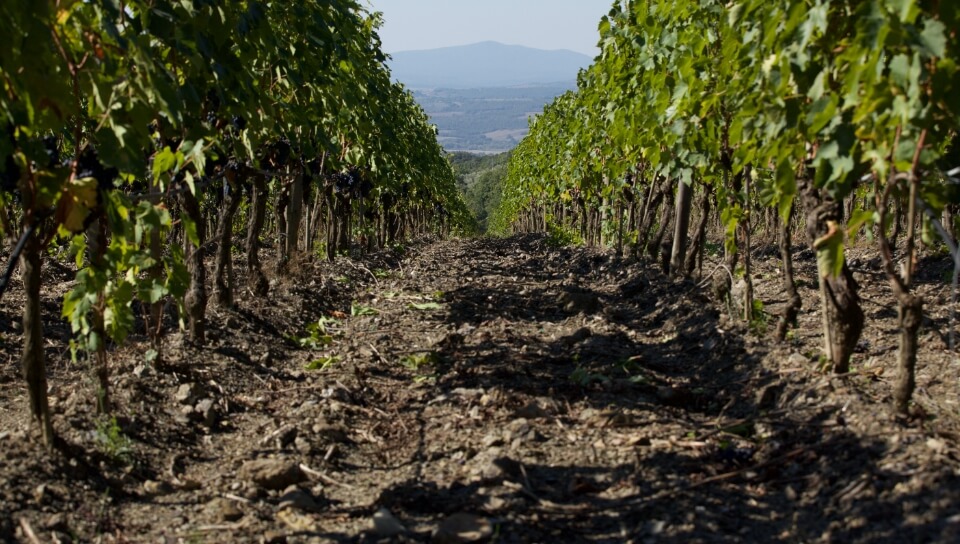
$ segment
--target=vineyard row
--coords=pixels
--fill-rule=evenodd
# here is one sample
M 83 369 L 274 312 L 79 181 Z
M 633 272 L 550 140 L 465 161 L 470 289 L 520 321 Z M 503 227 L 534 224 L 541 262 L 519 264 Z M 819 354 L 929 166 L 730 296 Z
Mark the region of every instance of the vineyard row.
M 245 236 L 247 287 L 260 297 L 270 290 L 259 252 L 266 242 L 277 250 L 279 275 L 295 259 L 382 247 L 427 232 L 447 233 L 472 229 L 472 220 L 455 185 L 455 177 L 424 111 L 402 85 L 392 82 L 377 32 L 381 19 L 352 0 L 308 0 L 299 2 L 131 0 L 113 2 L 8 0 L 0 3 L 0 214 L 3 231 L 14 247 L 2 288 L 6 288 L 18 258 L 25 292 L 22 366 L 29 393 L 30 411 L 49 447 L 56 443 L 48 404 L 41 315 L 42 263 L 52 254 L 74 257 L 78 272 L 61 310 L 73 329 L 72 353 L 93 363 L 98 383 L 97 408 L 110 411 L 108 342 L 119 346 L 135 328 L 134 308 L 145 307 L 144 330 L 152 343 L 146 359 L 162 365 L 164 309 L 172 300 L 193 342 L 205 343 L 208 273 L 212 273 L 213 301 L 231 308 L 237 286 L 233 271 L 234 236 Z M 203 256 L 213 253 L 211 272 Z
M 793 277 L 791 219 L 796 216 L 817 256 L 825 359 L 837 373 L 846 373 L 865 324 L 856 282 L 845 260 L 845 247 L 856 233 L 866 231 L 875 245 L 898 312 L 900 333 L 899 374 L 894 394 L 897 410 L 907 412 L 914 387 L 918 336 L 924 305 L 914 288 L 919 238 L 945 244 L 958 262 L 956 209 L 960 202 L 958 122 L 960 118 L 960 4 L 930 0 L 617 0 L 600 24 L 600 55 L 578 78 L 578 88 L 555 99 L 531 124 L 531 131 L 513 154 L 495 224 L 500 231 L 574 231 L 588 243 L 606 243 L 656 255 L 664 245 L 665 268 L 675 276 L 690 275 L 703 249 L 711 210 L 721 220 L 725 250 L 722 274 L 717 275 L 714 290 L 720 300 L 728 300 L 737 270 L 746 284 L 734 301 L 743 319 L 750 321 L 758 308 L 753 299 L 750 253 L 753 224 L 764 217 L 777 217 L 771 228 L 778 233 L 788 303 L 777 331 L 781 340 L 797 317 L 801 303 Z M 690 221 L 695 199 L 700 219 Z

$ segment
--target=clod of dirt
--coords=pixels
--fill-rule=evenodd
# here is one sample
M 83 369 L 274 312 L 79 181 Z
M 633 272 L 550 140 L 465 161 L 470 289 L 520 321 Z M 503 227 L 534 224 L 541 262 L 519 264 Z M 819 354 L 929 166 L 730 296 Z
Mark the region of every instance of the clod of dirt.
M 296 486 L 291 486 L 286 489 L 280 498 L 279 509 L 290 509 L 297 510 L 309 513 L 317 513 L 323 510 L 312 494 Z
M 170 484 L 164 481 L 158 481 L 148 480 L 143 483 L 143 490 L 147 495 L 156 496 L 164 495 L 172 493 L 174 489 Z
M 392 515 L 390 511 L 385 508 L 380 508 L 374 515 L 372 519 L 372 531 L 381 537 L 388 538 L 398 536 L 407 532 L 403 524 Z
M 810 364 L 810 360 L 802 354 L 798 353 L 794 353 L 789 356 L 787 363 L 790 368 L 801 367 L 801 368 Z
M 307 455 L 311 455 L 315 450 L 314 446 L 311 441 L 303 437 L 297 436 L 294 442 L 294 446 L 296 450 L 302 454 Z
M 223 498 L 218 497 L 209 502 L 204 509 L 209 518 L 216 522 L 234 522 L 239 520 L 245 515 L 233 501 Z
M 264 533 L 261 539 L 262 544 L 284 544 L 288 541 L 286 535 L 283 531 L 271 530 Z
M 631 298 L 639 295 L 646 291 L 649 286 L 649 282 L 643 277 L 636 277 L 626 282 L 620 286 L 620 293 L 625 297 Z
M 483 446 L 488 448 L 502 445 L 504 444 L 502 433 L 496 431 L 487 434 L 484 438 L 482 442 Z
M 57 513 L 50 516 L 45 522 L 43 527 L 48 530 L 61 532 L 64 533 L 69 533 L 70 529 L 65 513 Z
M 537 419 L 547 417 L 547 413 L 540 405 L 537 401 L 531 401 L 531 402 L 518 409 L 514 414 L 515 417 L 522 419 Z
M 300 438 L 298 428 L 293 425 L 282 427 L 260 440 L 260 444 L 265 446 L 272 443 L 278 449 L 284 449 L 292 444 L 295 444 L 298 438 Z M 310 444 L 308 441 L 303 441 L 305 446 Z M 298 445 L 298 450 L 300 449 Z
M 571 334 L 560 338 L 559 342 L 568 347 L 578 344 L 586 340 L 592 336 L 592 331 L 587 327 L 583 327 Z
M 519 462 L 504 456 L 503 448 L 498 446 L 492 446 L 473 457 L 470 462 L 469 473 L 473 481 L 493 482 L 504 479 L 513 480 L 521 478 L 522 474 Z
M 493 536 L 493 525 L 488 519 L 467 513 L 457 513 L 444 520 L 433 535 L 432 542 L 436 544 L 458 544 L 481 541 Z
M 692 401 L 690 392 L 684 388 L 667 385 L 658 387 L 656 391 L 657 400 L 664 405 L 678 407 L 687 407 Z
M 180 404 L 193 406 L 201 397 L 203 393 L 202 389 L 197 383 L 187 383 L 180 386 L 175 395 L 175 400 Z
M 600 309 L 600 302 L 598 297 L 592 293 L 581 291 L 563 291 L 558 298 L 558 302 L 565 312 L 571 314 L 584 314 L 589 315 L 597 313 Z
M 194 411 L 201 416 L 204 425 L 209 428 L 213 428 L 215 426 L 217 419 L 217 415 L 213 399 L 204 399 L 196 404 Z
M 347 430 L 343 425 L 324 423 L 319 423 L 312 428 L 313 432 L 326 442 L 343 444 L 347 444 L 351 442 Z
M 508 457 L 498 457 L 492 461 L 492 465 L 501 476 L 510 479 L 517 479 L 521 477 L 523 473 L 522 466 L 520 462 Z
M 756 398 L 756 405 L 758 409 L 767 409 L 775 406 L 779 397 L 783 393 L 784 385 L 781 383 L 774 383 L 761 388 L 758 392 Z
M 464 401 L 469 402 L 477 401 L 485 394 L 484 390 L 479 388 L 475 389 L 458 388 L 451 391 L 450 396 L 457 396 L 461 397 Z
M 298 466 L 290 461 L 271 459 L 260 459 L 245 463 L 240 470 L 241 478 L 250 481 L 259 487 L 269 490 L 282 490 L 290 486 L 300 483 L 305 480 L 305 476 Z

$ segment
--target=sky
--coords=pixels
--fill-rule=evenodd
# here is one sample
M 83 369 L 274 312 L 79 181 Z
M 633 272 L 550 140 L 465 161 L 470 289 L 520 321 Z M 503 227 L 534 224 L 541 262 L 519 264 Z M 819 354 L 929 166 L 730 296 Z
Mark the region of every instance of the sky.
M 598 24 L 602 16 L 609 12 L 613 0 L 363 0 L 371 10 L 384 12 L 385 23 L 380 32 L 384 52 L 393 54 L 400 51 L 429 49 L 487 41 L 493 41 L 550 50 L 567 49 L 593 56 L 597 54 Z

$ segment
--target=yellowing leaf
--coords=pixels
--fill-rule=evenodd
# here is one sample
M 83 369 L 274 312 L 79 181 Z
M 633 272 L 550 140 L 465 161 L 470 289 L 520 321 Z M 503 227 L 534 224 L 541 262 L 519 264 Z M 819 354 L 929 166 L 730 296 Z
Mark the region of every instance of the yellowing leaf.
M 71 15 L 71 11 L 68 9 L 60 9 L 57 14 L 57 26 L 61 26 L 67 22 Z
M 61 195 L 57 208 L 56 218 L 61 225 L 72 233 L 78 233 L 84 231 L 84 224 L 91 210 L 97 207 L 97 181 L 92 178 L 75 178 L 67 183 Z

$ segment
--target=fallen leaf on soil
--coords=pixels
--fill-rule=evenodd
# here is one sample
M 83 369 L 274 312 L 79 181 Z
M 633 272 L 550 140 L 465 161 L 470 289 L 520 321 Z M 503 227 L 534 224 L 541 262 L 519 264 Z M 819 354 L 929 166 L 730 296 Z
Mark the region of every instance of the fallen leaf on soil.
M 306 515 L 300 514 L 288 509 L 283 509 L 276 514 L 276 518 L 282 522 L 292 530 L 296 532 L 312 532 L 316 530 L 316 524 L 312 518 Z

